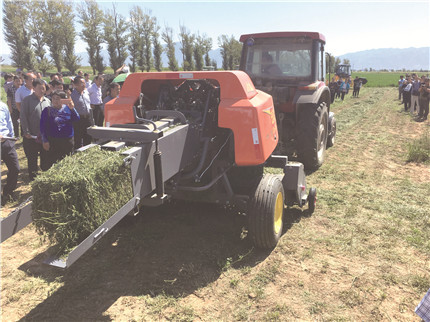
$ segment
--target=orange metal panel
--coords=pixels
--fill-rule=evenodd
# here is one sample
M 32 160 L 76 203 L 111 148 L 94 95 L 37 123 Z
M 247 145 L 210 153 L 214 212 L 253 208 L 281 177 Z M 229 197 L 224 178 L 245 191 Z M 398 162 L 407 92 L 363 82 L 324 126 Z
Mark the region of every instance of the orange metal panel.
M 118 98 L 111 101 L 105 105 L 105 119 L 107 125 L 134 123 L 133 108 L 138 99 L 145 81 L 152 80 L 147 84 L 150 90 L 158 88 L 154 82 L 166 83 L 171 82 L 178 86 L 185 79 L 206 79 L 216 81 L 220 87 L 220 104 L 218 110 L 218 126 L 231 129 L 234 133 L 235 147 L 235 162 L 239 165 L 255 165 L 263 163 L 272 153 L 278 142 L 276 122 L 272 97 L 264 92 L 257 91 L 248 75 L 241 71 L 192 71 L 185 72 L 136 73 L 129 75 L 123 85 Z M 153 93 L 156 97 L 157 93 Z

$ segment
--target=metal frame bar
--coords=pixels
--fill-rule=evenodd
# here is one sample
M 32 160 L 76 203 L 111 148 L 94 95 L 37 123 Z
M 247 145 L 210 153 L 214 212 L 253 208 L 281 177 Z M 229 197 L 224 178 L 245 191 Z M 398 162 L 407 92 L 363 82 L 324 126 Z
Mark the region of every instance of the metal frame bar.
M 16 209 L 7 217 L 0 220 L 0 228 L 1 226 L 0 235 L 0 242 L 4 241 L 28 225 L 33 221 L 32 216 L 32 202 L 28 202 L 30 200 L 27 200 L 25 205 Z
M 57 267 L 65 269 L 69 267 L 78 259 L 97 242 L 113 227 L 123 218 L 127 215 L 138 205 L 140 201 L 140 197 L 135 196 L 131 199 L 119 210 L 104 223 L 100 226 L 83 241 L 75 248 L 69 253 L 66 259 L 56 258 L 51 258 L 47 259 L 44 263 Z

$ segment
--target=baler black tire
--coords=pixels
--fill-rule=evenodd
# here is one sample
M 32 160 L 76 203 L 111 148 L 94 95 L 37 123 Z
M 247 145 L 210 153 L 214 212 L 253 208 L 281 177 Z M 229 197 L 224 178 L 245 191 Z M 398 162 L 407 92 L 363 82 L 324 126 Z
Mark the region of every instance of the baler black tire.
M 336 133 L 336 120 L 334 116 L 330 118 L 329 119 L 329 134 L 327 140 L 327 146 L 328 148 L 333 146 L 335 141 Z
M 276 246 L 282 234 L 283 224 L 284 199 L 285 195 L 282 183 L 278 176 L 270 174 L 267 174 L 261 179 L 249 204 L 249 233 L 256 247 L 264 249 L 271 249 Z
M 310 190 L 308 196 L 308 209 L 310 214 L 312 214 L 314 212 L 316 205 L 317 197 L 317 193 L 316 188 L 310 188 Z
M 317 106 L 311 104 L 299 106 L 298 114 L 298 131 L 296 148 L 297 150 L 298 160 L 303 163 L 306 170 L 315 170 L 323 164 L 327 142 L 328 132 L 328 114 L 326 102 L 322 102 Z

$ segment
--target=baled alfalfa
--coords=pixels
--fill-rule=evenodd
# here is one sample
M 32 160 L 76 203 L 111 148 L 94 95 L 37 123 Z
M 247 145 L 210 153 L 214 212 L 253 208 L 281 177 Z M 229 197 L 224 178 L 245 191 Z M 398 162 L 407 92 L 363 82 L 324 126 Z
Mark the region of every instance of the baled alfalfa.
M 64 252 L 76 246 L 124 205 L 128 201 L 132 198 L 132 186 L 130 168 L 123 163 L 124 156 L 119 153 L 102 150 L 97 146 L 82 152 L 76 153 L 65 158 L 51 167 L 48 171 L 42 173 L 32 182 L 33 206 L 33 220 L 39 233 L 48 237 L 50 241 L 58 246 L 60 252 Z

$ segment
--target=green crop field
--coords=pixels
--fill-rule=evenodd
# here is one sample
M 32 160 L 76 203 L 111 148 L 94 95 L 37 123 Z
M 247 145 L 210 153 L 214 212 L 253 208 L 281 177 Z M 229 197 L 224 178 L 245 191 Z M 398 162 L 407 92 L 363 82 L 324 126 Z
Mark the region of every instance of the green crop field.
M 369 82 L 364 86 L 369 87 L 397 87 L 398 81 L 401 75 L 405 76 L 407 73 L 411 74 L 416 72 L 419 76 L 423 75 L 430 76 L 428 71 L 424 72 L 416 71 L 414 72 L 408 71 L 406 72 L 352 72 L 351 78 L 353 79 L 357 76 L 366 78 Z M 331 74 L 332 78 L 334 74 Z

